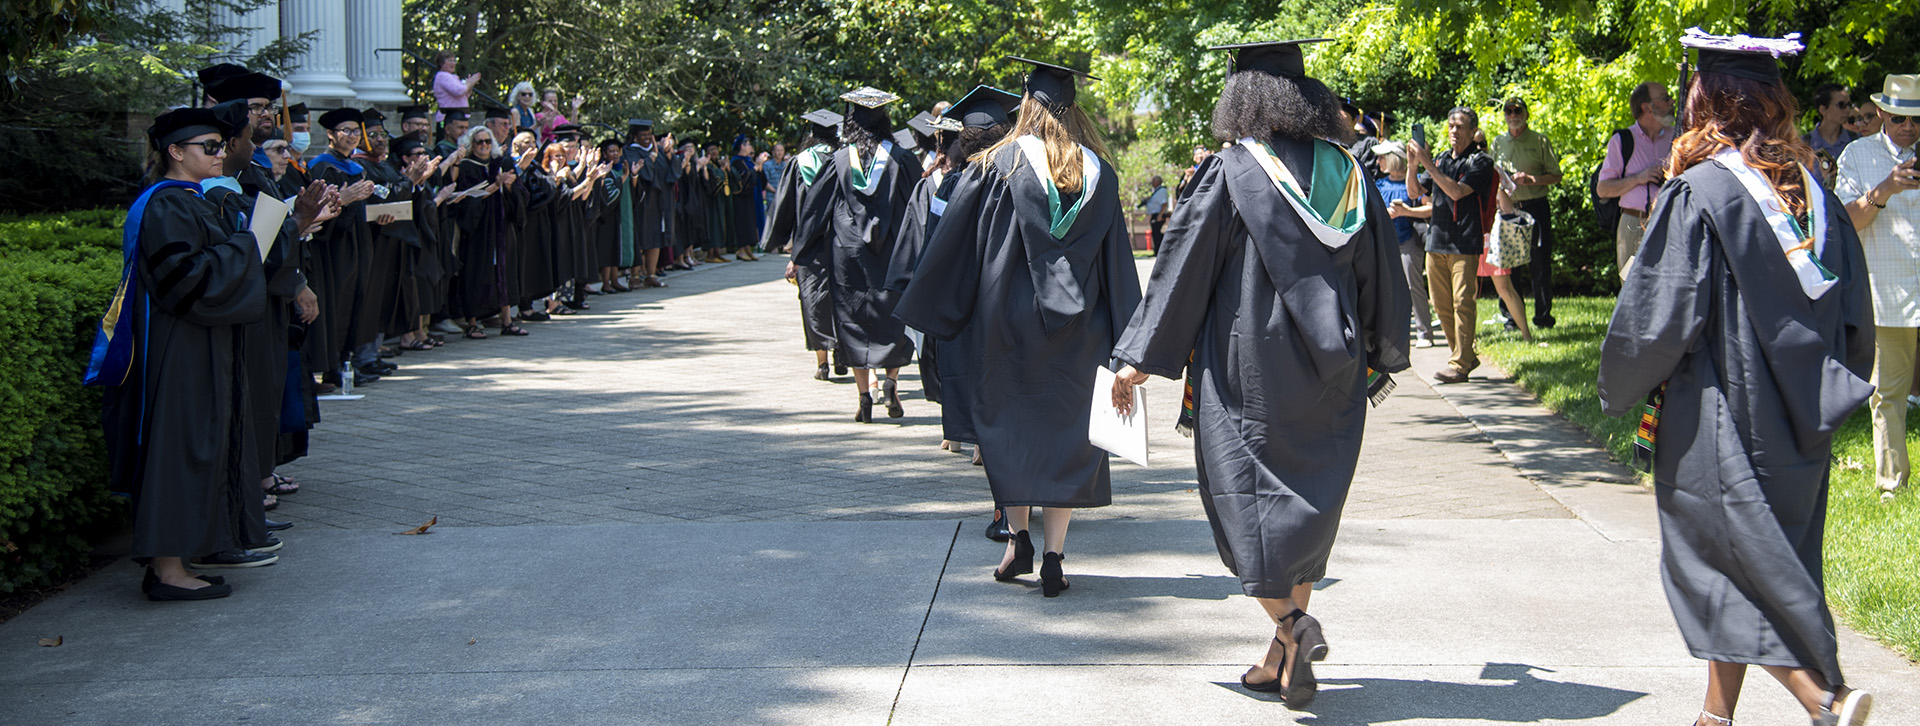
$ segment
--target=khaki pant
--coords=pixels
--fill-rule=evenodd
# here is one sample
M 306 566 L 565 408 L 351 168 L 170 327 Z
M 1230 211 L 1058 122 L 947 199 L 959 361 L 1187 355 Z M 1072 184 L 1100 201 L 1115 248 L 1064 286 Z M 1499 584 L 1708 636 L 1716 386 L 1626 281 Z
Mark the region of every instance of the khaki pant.
M 1463 373 L 1473 370 L 1479 363 L 1474 347 L 1477 321 L 1478 255 L 1461 254 L 1427 253 L 1428 290 L 1432 308 L 1447 339 L 1451 354 L 1449 366 Z
M 1616 230 L 1616 252 L 1617 268 L 1622 280 L 1626 278 L 1630 260 L 1636 255 L 1644 233 L 1644 219 L 1627 213 L 1628 210 L 1623 209 Z
M 1916 344 L 1920 329 L 1899 327 L 1876 327 L 1874 368 L 1871 382 L 1875 390 L 1869 400 L 1872 423 L 1877 482 L 1882 490 L 1892 490 L 1905 484 L 1910 474 L 1905 425 L 1908 408 L 1907 399 L 1915 372 Z

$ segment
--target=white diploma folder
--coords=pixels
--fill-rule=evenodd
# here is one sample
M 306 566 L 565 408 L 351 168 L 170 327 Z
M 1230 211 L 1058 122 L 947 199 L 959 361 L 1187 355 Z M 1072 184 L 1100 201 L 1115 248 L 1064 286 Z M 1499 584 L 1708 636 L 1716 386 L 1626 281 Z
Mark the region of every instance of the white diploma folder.
M 277 242 L 277 238 L 283 224 L 291 208 L 287 203 L 263 194 L 256 194 L 256 201 L 250 216 L 249 230 L 255 235 L 261 260 L 265 261 L 270 251 Z
M 412 219 L 412 201 L 393 202 L 376 204 L 370 204 L 365 207 L 365 221 L 372 223 L 383 215 L 392 215 L 395 221 L 406 221 Z
M 1133 413 L 1123 416 L 1112 404 L 1112 391 L 1116 378 L 1115 373 L 1103 367 L 1096 367 L 1088 432 L 1090 444 L 1142 466 L 1148 466 L 1148 427 L 1143 392 L 1137 385 L 1134 389 Z

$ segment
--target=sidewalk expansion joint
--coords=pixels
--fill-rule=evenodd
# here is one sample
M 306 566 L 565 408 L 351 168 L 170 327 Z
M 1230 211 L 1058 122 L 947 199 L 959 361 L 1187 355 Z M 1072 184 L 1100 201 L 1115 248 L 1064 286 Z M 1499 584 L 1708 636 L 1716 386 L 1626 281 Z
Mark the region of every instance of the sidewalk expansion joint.
M 901 681 L 889 710 L 888 724 L 890 725 L 897 712 L 900 699 L 913 666 L 913 662 L 937 601 L 938 593 L 957 543 L 961 527 L 965 524 L 965 520 L 955 523 L 954 533 L 950 542 L 948 552 L 943 560 L 942 568 L 937 578 L 920 628 L 916 635 L 915 641 L 902 672 Z

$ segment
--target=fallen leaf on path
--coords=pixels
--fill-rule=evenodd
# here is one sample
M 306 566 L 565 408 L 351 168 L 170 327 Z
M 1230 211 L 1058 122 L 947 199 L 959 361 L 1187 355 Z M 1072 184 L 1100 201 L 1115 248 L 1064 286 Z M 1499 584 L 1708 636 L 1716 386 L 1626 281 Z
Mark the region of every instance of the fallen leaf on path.
M 437 516 L 434 516 L 429 522 L 418 527 L 406 531 L 394 533 L 400 535 L 422 535 L 427 534 L 429 529 L 437 524 Z
M 17 552 L 20 548 L 9 540 L 0 540 L 0 548 L 4 548 L 5 551 L 9 553 Z
M 470 639 L 468 645 L 473 645 L 477 643 L 477 638 L 473 639 Z
M 64 635 L 51 638 L 42 637 L 38 639 L 38 645 L 44 647 L 57 647 L 63 644 L 64 640 Z

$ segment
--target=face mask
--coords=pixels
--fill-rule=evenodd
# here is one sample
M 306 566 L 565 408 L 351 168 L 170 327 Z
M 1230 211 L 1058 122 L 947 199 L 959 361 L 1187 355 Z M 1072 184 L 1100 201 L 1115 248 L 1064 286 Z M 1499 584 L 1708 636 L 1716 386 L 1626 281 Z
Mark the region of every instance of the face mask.
M 206 178 L 200 183 L 203 193 L 210 192 L 216 188 L 226 188 L 235 193 L 242 193 L 242 189 L 235 178 L 228 176 Z
M 296 153 L 302 153 L 309 147 L 311 139 L 310 132 L 297 131 L 292 133 L 292 137 L 289 143 Z

